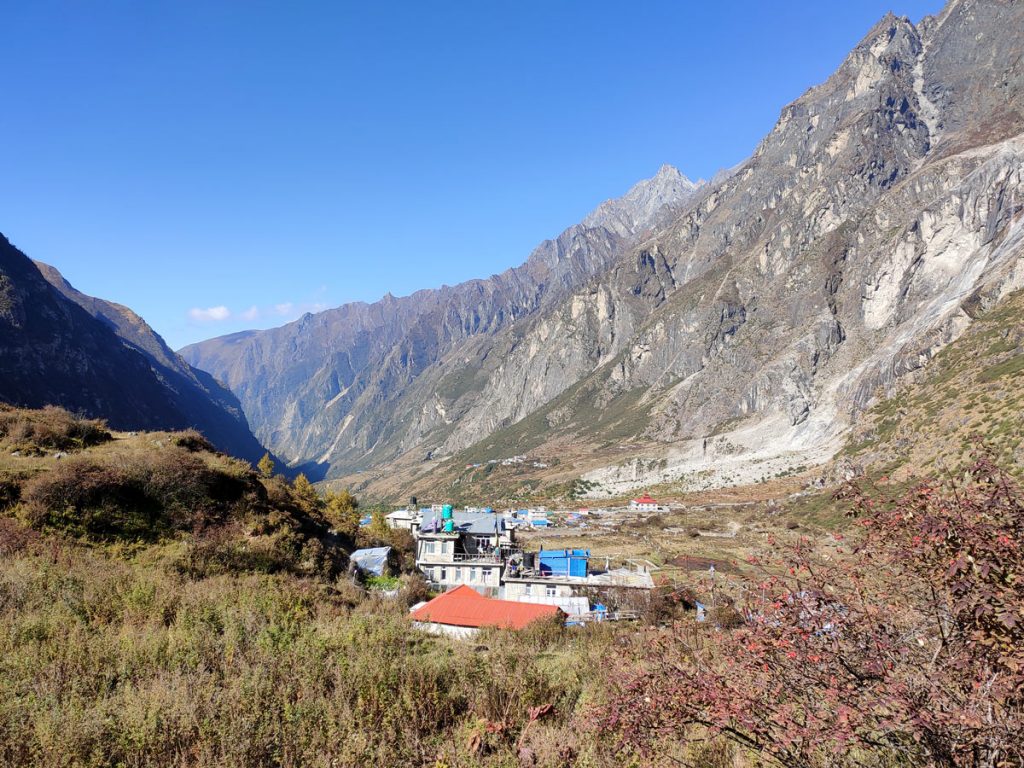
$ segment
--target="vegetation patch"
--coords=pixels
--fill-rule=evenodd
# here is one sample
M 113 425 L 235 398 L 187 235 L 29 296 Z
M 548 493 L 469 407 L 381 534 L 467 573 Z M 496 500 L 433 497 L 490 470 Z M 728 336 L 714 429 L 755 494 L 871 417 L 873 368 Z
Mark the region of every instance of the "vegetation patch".
M 104 421 L 77 417 L 61 408 L 51 406 L 38 410 L 20 409 L 0 404 L 0 446 L 8 450 L 29 453 L 38 453 L 46 451 L 74 451 L 110 441 L 112 437 Z

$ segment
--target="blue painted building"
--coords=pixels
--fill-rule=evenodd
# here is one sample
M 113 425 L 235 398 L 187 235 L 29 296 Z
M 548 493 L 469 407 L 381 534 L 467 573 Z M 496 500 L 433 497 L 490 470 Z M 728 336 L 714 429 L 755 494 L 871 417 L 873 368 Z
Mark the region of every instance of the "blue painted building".
M 562 550 L 543 550 L 538 553 L 538 569 L 543 576 L 557 576 L 586 577 L 588 573 L 589 550 L 577 549 L 564 549 Z

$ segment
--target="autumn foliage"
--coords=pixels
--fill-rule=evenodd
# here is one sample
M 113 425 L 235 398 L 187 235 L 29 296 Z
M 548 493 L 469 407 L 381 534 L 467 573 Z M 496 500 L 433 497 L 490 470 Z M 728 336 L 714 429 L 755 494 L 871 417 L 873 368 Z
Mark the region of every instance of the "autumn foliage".
M 724 739 L 770 762 L 786 766 L 896 765 L 982 768 L 1024 765 L 1024 555 L 1024 500 L 1021 490 L 984 457 L 958 483 L 923 484 L 895 500 L 850 487 L 842 493 L 861 532 L 823 554 L 806 543 L 785 549 L 776 548 L 753 564 L 763 576 L 739 584 L 745 623 L 734 631 L 681 625 L 645 638 L 637 657 L 617 677 L 612 703 L 601 710 L 600 725 L 616 732 L 622 752 L 679 763 L 680 757 L 665 756 L 665 740 Z

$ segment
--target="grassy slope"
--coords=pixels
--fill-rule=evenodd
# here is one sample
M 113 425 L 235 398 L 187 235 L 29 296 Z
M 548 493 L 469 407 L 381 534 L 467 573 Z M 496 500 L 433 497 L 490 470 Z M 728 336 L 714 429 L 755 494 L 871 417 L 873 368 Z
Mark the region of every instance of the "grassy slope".
M 904 385 L 894 396 L 877 404 L 856 428 L 842 456 L 876 471 L 886 471 L 901 481 L 915 475 L 944 473 L 964 464 L 979 435 L 1001 464 L 1019 479 L 1024 478 L 1024 291 L 1020 290 L 977 319 L 962 337 L 942 350 L 914 380 Z
M 608 650 L 610 631 L 570 635 L 557 626 L 540 626 L 520 636 L 484 635 L 476 652 L 413 631 L 406 616 L 411 588 L 389 602 L 372 596 L 347 578 L 338 555 L 355 543 L 329 534 L 299 484 L 259 477 L 247 464 L 213 452 L 197 433 L 108 433 L 101 423 L 79 420 L 57 408 L 39 411 L 3 409 L 0 417 L 0 661 L 0 765 L 118 766 L 123 765 L 510 765 L 520 745 L 528 747 L 545 765 L 564 765 L 563 757 L 587 751 L 595 766 L 618 764 L 602 758 L 599 744 L 584 745 L 570 723 L 579 703 L 600 697 L 600 678 L 586 674 Z M 551 703 L 557 711 L 522 734 L 530 708 Z
M 558 747 L 583 748 L 578 737 L 561 729 L 582 696 L 596 696 L 595 679 L 582 671 L 596 667 L 608 641 L 607 633 L 546 638 L 542 629 L 524 637 L 483 639 L 489 650 L 475 654 L 411 630 L 402 604 L 365 599 L 355 607 L 330 584 L 288 575 L 242 574 L 190 579 L 175 571 L 175 544 L 150 546 L 130 554 L 111 547 L 88 547 L 53 539 L 0 549 L 0 765 L 93 766 L 138 765 L 324 766 L 391 765 L 509 765 L 529 707 L 552 702 L 565 714 L 534 726 L 526 740 L 548 765 L 558 765 Z M 507 723 L 507 733 L 487 733 L 485 723 Z M 474 753 L 474 735 L 482 739 L 480 754 Z

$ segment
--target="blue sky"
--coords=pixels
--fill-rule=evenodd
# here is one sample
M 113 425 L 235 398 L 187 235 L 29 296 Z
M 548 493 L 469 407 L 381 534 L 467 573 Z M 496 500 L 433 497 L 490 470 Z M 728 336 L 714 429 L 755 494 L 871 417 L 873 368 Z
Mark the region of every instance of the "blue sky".
M 0 162 L 0 230 L 32 257 L 56 265 L 79 290 L 130 305 L 174 346 L 245 328 L 278 325 L 308 310 L 487 276 L 522 262 L 539 240 L 556 235 L 604 199 L 620 194 L 667 161 L 695 179 L 742 161 L 774 123 L 782 106 L 827 77 L 887 9 L 917 20 L 942 8 L 938 0 L 866 0 L 838 3 L 770 2 L 703 3 L 530 0 L 482 2 L 216 2 L 212 0 L 92 2 L 6 2 L 0 16 L 5 39 L 0 51 Z

